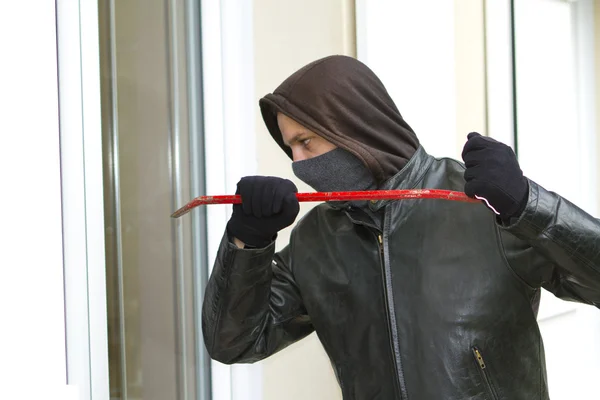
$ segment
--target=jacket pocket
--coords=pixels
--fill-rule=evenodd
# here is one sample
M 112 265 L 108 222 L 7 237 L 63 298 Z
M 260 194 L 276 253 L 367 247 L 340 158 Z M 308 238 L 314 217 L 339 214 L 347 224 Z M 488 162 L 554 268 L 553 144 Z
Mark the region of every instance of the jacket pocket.
M 480 350 L 476 347 L 472 347 L 472 353 L 482 377 L 483 380 L 488 390 L 488 392 L 493 400 L 499 400 L 499 398 L 492 382 L 489 369 Z

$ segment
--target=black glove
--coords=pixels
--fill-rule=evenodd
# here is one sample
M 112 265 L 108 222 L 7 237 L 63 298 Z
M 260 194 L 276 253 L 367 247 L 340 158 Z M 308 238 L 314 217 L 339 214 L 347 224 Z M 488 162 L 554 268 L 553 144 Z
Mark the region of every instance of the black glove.
M 243 177 L 238 183 L 236 194 L 240 194 L 242 198 L 242 204 L 234 204 L 232 216 L 227 225 L 227 230 L 229 235 L 237 238 L 249 246 L 262 248 L 267 246 L 275 239 L 278 232 L 293 223 L 299 212 L 299 204 L 296 196 L 297 190 L 296 186 L 289 180 L 276 177 L 256 176 Z
M 525 208 L 528 198 L 528 182 L 521 170 L 515 154 L 510 147 L 489 137 L 485 137 L 475 132 L 470 132 L 462 153 L 466 168 L 464 175 L 466 181 L 465 192 L 469 197 L 480 199 L 497 214 L 504 223 L 509 223 L 512 218 L 519 217 Z

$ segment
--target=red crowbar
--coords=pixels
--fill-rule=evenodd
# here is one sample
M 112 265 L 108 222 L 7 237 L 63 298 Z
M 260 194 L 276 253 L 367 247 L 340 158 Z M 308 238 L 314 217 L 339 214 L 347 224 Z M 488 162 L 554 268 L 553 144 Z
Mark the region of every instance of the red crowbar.
M 446 190 L 432 189 L 415 189 L 411 190 L 384 190 L 362 191 L 330 192 L 322 192 L 296 193 L 299 202 L 334 201 L 387 200 L 420 199 L 439 199 L 475 203 L 480 203 L 480 200 L 469 198 L 466 193 Z M 194 199 L 176 211 L 170 217 L 177 218 L 189 212 L 194 208 L 202 205 L 221 204 L 241 204 L 241 195 L 218 195 L 216 196 L 200 196 Z

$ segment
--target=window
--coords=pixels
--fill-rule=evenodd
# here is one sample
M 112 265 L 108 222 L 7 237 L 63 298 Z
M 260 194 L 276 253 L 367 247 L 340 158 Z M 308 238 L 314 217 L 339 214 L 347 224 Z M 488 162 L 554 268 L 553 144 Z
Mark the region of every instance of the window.
M 105 209 L 110 399 L 128 400 L 210 399 L 210 363 L 201 337 L 200 310 L 204 286 L 207 277 L 206 230 L 205 216 L 200 210 L 186 219 L 172 220 L 170 214 L 190 199 L 204 193 L 204 159 L 201 94 L 200 1 L 168 0 L 157 2 L 99 0 Z

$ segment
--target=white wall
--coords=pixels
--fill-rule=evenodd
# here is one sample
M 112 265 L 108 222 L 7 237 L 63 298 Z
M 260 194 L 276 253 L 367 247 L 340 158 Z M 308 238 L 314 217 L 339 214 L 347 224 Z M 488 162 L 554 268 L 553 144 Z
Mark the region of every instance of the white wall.
M 454 57 L 456 92 L 456 134 L 455 138 L 458 148 L 462 152 L 462 145 L 466 140 L 466 135 L 472 131 L 476 131 L 484 135 L 488 134 L 487 120 L 486 77 L 485 38 L 484 0 L 454 0 L 454 44 L 455 48 Z M 454 153 L 458 156 L 461 153 Z
M 406 121 L 415 131 L 425 149 L 434 156 L 456 156 L 457 121 L 455 55 L 455 38 L 454 3 L 446 0 L 422 1 L 395 1 L 371 2 L 364 0 L 358 2 L 357 22 L 358 36 L 358 58 L 371 67 L 384 83 Z
M 448 156 L 459 159 L 467 134 L 473 130 L 485 135 L 487 131 L 486 109 L 483 0 L 460 1 L 434 0 L 428 1 L 379 1 L 357 0 L 357 44 L 358 58 L 371 67 L 382 80 L 406 121 L 414 129 L 427 152 L 438 157 Z

